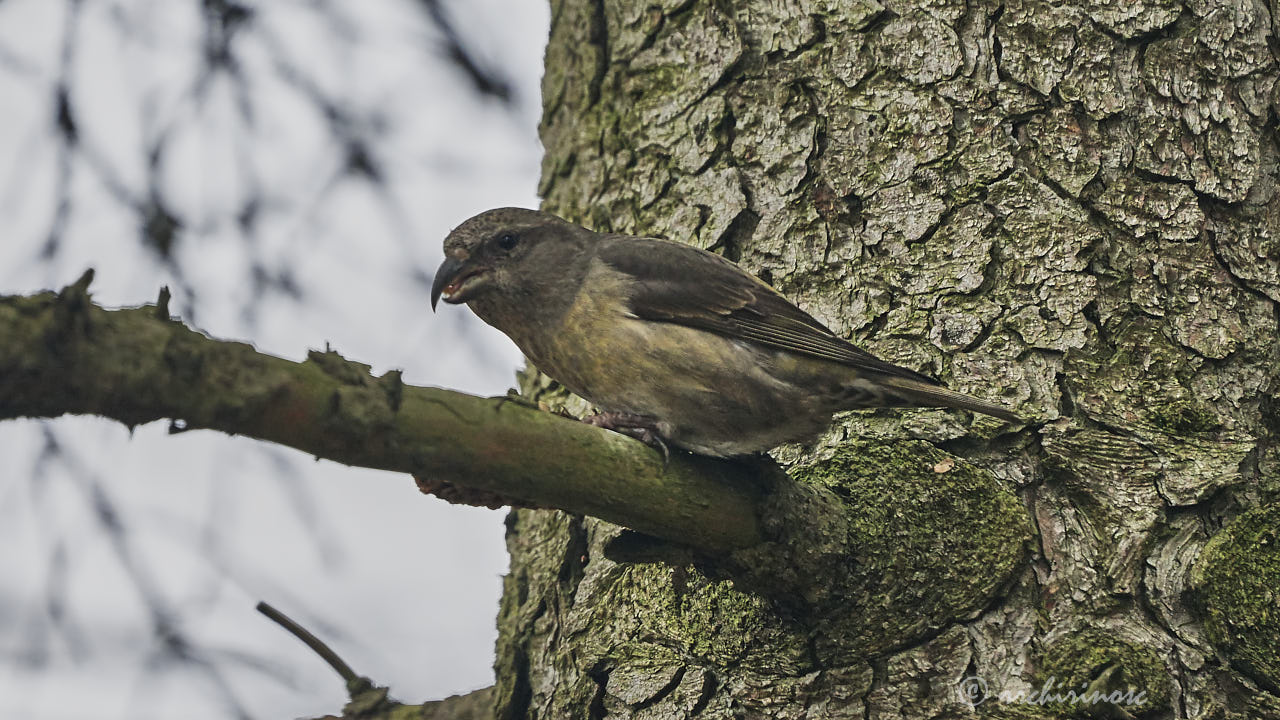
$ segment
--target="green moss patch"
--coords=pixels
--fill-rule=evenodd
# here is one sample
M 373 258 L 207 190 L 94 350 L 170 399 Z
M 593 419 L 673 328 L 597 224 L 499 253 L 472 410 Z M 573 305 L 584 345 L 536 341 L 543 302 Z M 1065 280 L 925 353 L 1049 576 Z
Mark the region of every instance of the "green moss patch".
M 1280 530 L 1280 503 L 1271 503 L 1245 513 L 1215 535 L 1206 545 L 1193 569 L 1192 585 L 1196 592 L 1201 616 L 1210 639 L 1237 667 L 1273 693 L 1280 694 Z
M 594 629 L 584 657 L 598 658 L 603 665 L 625 665 L 657 646 L 721 667 L 731 667 L 772 676 L 797 676 L 823 666 L 855 666 L 867 658 L 914 642 L 986 608 L 1023 565 L 1032 531 L 1025 510 L 1017 496 L 989 473 L 921 441 L 879 442 L 856 440 L 845 444 L 830 458 L 791 470 L 795 483 L 784 482 L 762 522 L 778 540 L 734 555 L 730 581 L 711 568 L 673 567 L 663 564 L 620 565 L 586 583 L 595 590 L 578 600 L 601 613 L 586 626 Z
M 854 554 L 845 565 L 840 589 L 832 596 L 840 599 L 841 613 L 828 618 L 816 641 L 819 653 L 831 662 L 840 662 L 893 648 L 976 612 L 989 603 L 1020 566 L 1026 555 L 1025 543 L 1032 535 L 1026 512 L 1016 495 L 987 472 L 921 441 L 879 442 L 857 440 L 844 444 L 834 456 L 813 465 L 792 469 L 795 480 L 827 488 L 843 500 L 847 509 L 847 545 Z
M 1109 716 L 1111 708 L 1119 708 L 1133 716 L 1140 717 L 1168 708 L 1171 701 L 1171 688 L 1166 667 L 1152 649 L 1123 639 L 1105 630 L 1088 630 L 1062 638 L 1050 646 L 1041 659 L 1041 667 L 1032 684 L 1036 689 L 1038 705 L 1078 716 Z
M 1146 418 L 1152 425 L 1176 435 L 1184 435 L 1208 432 L 1220 428 L 1220 423 L 1213 413 L 1201 405 L 1188 400 L 1172 400 L 1151 405 L 1146 411 Z

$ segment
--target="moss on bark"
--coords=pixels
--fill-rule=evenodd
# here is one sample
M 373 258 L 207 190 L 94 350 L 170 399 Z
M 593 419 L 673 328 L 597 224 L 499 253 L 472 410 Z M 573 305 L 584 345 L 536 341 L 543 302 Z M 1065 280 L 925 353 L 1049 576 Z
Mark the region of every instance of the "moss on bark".
M 1270 503 L 1247 512 L 1212 537 L 1205 547 L 1194 568 L 1192 582 L 1198 596 L 1198 606 L 1210 638 L 1234 664 L 1271 692 L 1280 695 L 1280 503 Z
M 1076 715 L 1094 716 L 1115 714 L 1115 708 L 1137 717 L 1145 717 L 1170 710 L 1172 687 L 1165 665 L 1152 649 L 1122 638 L 1110 631 L 1091 629 L 1068 635 L 1051 644 L 1042 657 L 1033 685 L 1039 688 L 1039 695 L 1035 697 L 1045 707 Z

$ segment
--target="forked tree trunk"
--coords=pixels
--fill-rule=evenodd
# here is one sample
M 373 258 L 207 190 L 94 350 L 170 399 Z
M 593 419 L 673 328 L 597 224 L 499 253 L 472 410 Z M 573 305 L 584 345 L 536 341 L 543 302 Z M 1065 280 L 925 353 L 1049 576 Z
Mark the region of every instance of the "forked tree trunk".
M 618 528 L 552 511 L 515 511 L 508 522 L 511 563 L 500 618 L 497 701 L 500 718 L 929 718 L 943 716 L 1047 717 L 1073 712 L 1119 717 L 1280 717 L 1280 463 L 1276 461 L 1280 202 L 1277 198 L 1277 6 L 1248 0 L 930 1 L 822 0 L 555 0 L 544 87 L 544 207 L 597 229 L 664 236 L 721 252 L 767 280 L 833 329 L 883 357 L 939 377 L 956 389 L 1013 404 L 1032 421 L 1022 428 L 944 411 L 857 413 L 842 418 L 817 448 L 778 451 L 798 481 L 824 483 L 852 504 L 869 553 L 847 561 L 867 573 L 866 592 L 850 594 L 844 617 L 815 617 L 702 574 L 698 564 L 614 562 L 604 551 Z M 1029 539 L 976 554 L 995 528 L 1015 528 Z M 524 389 L 546 400 L 562 397 L 546 379 L 527 374 Z M 1107 695 L 1113 705 L 1069 701 L 1081 689 Z

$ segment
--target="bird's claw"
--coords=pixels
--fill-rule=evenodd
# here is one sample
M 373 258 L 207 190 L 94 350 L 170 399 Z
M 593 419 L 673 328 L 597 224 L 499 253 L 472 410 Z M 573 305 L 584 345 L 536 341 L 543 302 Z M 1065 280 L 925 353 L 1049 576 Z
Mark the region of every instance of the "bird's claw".
M 659 434 L 656 420 L 651 417 L 629 413 L 606 412 L 593 415 L 583 418 L 583 422 L 591 425 L 623 434 L 636 439 L 660 451 L 663 457 L 663 469 L 668 466 L 670 458 L 670 449 Z

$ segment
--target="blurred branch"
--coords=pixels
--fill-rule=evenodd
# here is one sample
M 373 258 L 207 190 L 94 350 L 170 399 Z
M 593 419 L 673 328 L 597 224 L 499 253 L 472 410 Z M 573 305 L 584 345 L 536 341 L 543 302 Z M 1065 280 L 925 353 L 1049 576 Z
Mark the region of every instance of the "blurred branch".
M 273 669 L 266 660 L 247 654 L 231 655 L 214 651 L 200 643 L 188 633 L 179 608 L 162 588 L 164 584 L 132 535 L 121 506 L 112 493 L 112 488 L 100 472 L 101 466 L 81 456 L 73 446 L 65 443 L 50 424 L 43 424 L 43 447 L 33 467 L 30 482 L 49 484 L 51 465 L 60 465 L 66 477 L 81 495 L 99 532 L 97 547 L 106 547 L 135 591 L 150 628 L 150 662 L 170 666 L 182 666 L 199 674 L 207 681 L 229 717 L 251 718 L 241 695 L 228 680 L 226 670 L 233 665 L 253 668 L 267 675 L 273 674 Z M 75 660 L 83 660 L 90 651 L 83 635 L 74 624 L 74 613 L 67 610 L 70 577 L 63 538 L 58 538 L 51 561 L 51 574 L 45 597 L 47 619 Z M 19 622 L 37 632 L 41 624 L 40 616 L 25 617 Z M 86 528 L 79 526 L 77 536 Z
M 102 198 L 137 225 L 136 241 L 164 267 L 182 312 L 193 320 L 199 279 L 191 275 L 182 249 L 234 235 L 241 242 L 252 289 L 241 306 L 248 322 L 267 293 L 299 300 L 309 288 L 290 270 L 298 264 L 275 243 L 264 249 L 263 219 L 284 216 L 305 222 L 328 201 L 331 191 L 351 179 L 364 182 L 378 195 L 391 222 L 404 223 L 404 212 L 392 185 L 404 177 L 387 163 L 403 153 L 393 128 L 415 122 L 396 115 L 390 98 L 367 97 L 335 82 L 335 74 L 317 58 L 357 54 L 356 50 L 404 37 L 413 54 L 397 60 L 415 72 L 438 67 L 467 85 L 462 94 L 517 115 L 522 106 L 510 59 L 489 40 L 493 18 L 475 14 L 475 8 L 439 0 L 407 0 L 417 21 L 380 35 L 378 19 L 388 10 L 356 10 L 357 4 L 325 1 L 298 4 L 304 7 L 280 13 L 264 12 L 245 0 L 198 0 L 198 34 L 192 37 L 177 73 L 154 74 L 125 72 L 111 94 L 123 108 L 137 100 L 137 123 L 122 141 L 105 147 L 103 138 L 122 138 L 115 127 L 98 126 L 114 114 L 93 110 L 96 84 L 84 76 L 106 25 L 84 0 L 66 0 L 61 16 L 55 65 L 44 69 L 42 55 L 0 43 L 0 75 L 24 79 L 37 87 L 39 102 L 49 107 L 44 131 L 50 130 L 51 153 L 40 152 L 14 162 L 15 178 L 29 176 L 28 164 L 51 174 L 50 201 L 29 204 L 46 208 L 36 262 L 46 262 L 66 252 L 66 237 L 85 198 Z M 284 188 L 273 177 L 265 150 L 275 145 L 260 119 L 280 117 L 285 111 L 288 125 L 325 127 L 329 137 L 317 137 L 306 158 L 321 157 L 315 166 L 332 177 L 315 192 L 309 178 Z M 226 204 L 210 195 L 198 201 L 177 182 L 189 173 L 182 145 L 192 134 L 225 158 L 218 166 L 232 175 Z M 155 39 L 166 34 L 165 14 L 121 6 L 110 12 L 109 41 L 135 53 L 170 49 Z M 468 112 L 455 94 L 444 101 L 452 113 Z M 299 9 L 317 22 L 290 22 Z M 423 89 L 439 101 L 437 86 L 423 81 Z M 282 84 L 298 95 L 281 92 Z
M 504 103 L 510 103 L 512 99 L 512 82 L 481 62 L 463 40 L 450 18 L 438 0 L 419 0 L 423 9 L 442 36 L 444 43 L 444 53 L 457 70 L 470 80 L 474 88 L 480 95 L 492 97 Z
M 113 418 L 131 426 L 168 417 L 187 429 L 213 429 L 275 442 L 342 463 L 412 474 L 525 502 L 598 517 L 657 537 L 713 552 L 754 546 L 762 541 L 759 513 L 767 494 L 752 467 L 681 454 L 664 466 L 660 454 L 632 439 L 538 410 L 507 398 L 480 398 L 446 390 L 403 385 L 397 370 L 374 379 L 367 365 L 348 361 L 332 351 L 314 351 L 301 363 L 261 354 L 245 343 L 214 340 L 175 321 L 163 319 L 155 306 L 108 311 L 91 303 L 88 293 L 92 272 L 58 293 L 0 297 L 0 419 L 88 413 Z

